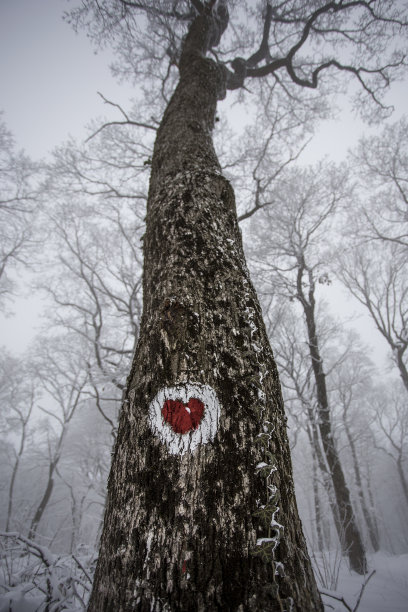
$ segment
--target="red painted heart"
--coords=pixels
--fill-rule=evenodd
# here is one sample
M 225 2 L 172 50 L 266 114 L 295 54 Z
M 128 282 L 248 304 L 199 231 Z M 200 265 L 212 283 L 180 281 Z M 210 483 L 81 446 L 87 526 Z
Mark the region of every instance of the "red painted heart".
M 170 425 L 175 433 L 181 434 L 185 434 L 192 430 L 196 430 L 200 424 L 204 411 L 204 406 L 203 402 L 196 398 L 190 398 L 188 404 L 186 405 L 180 400 L 166 400 L 161 411 L 164 421 Z

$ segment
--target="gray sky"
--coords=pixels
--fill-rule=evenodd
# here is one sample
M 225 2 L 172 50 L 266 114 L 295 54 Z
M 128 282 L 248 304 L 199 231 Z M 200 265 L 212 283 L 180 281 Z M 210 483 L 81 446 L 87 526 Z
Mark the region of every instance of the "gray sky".
M 0 108 L 5 111 L 5 121 L 13 133 L 19 147 L 23 147 L 30 155 L 36 158 L 43 156 L 51 149 L 60 143 L 70 134 L 79 137 L 84 134 L 84 125 L 92 119 L 108 110 L 98 95 L 97 90 L 125 105 L 131 94 L 131 90 L 119 85 L 110 74 L 109 67 L 111 57 L 108 52 L 95 53 L 84 33 L 76 34 L 69 25 L 62 20 L 63 11 L 71 4 L 65 0 L 0 0 L 0 81 L 1 85 Z

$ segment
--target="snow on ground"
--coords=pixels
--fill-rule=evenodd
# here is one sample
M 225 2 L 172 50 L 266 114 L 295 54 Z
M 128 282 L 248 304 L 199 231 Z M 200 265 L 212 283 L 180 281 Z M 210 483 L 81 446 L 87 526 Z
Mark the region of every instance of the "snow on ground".
M 44 600 L 41 598 L 31 599 L 27 599 L 22 596 L 21 598 L 16 598 L 11 600 L 10 597 L 5 597 L 0 596 L 0 612 L 38 612 L 41 608 L 41 602 Z
M 365 588 L 359 607 L 357 612 L 408 612 L 408 554 L 396 556 L 389 556 L 384 551 L 368 557 L 369 569 L 368 575 L 375 569 L 375 573 L 371 578 Z M 348 570 L 347 565 L 343 559 L 340 567 L 339 578 L 336 591 L 330 591 L 338 597 L 343 597 L 352 611 L 357 602 L 364 578 Z M 326 612 L 344 612 L 348 609 L 340 602 L 323 594 Z M 319 559 L 319 565 L 323 562 Z
M 376 570 L 374 574 L 367 584 L 357 612 L 408 612 L 408 554 L 396 556 L 389 556 L 384 551 L 369 557 L 369 575 L 371 571 Z M 323 574 L 323 566 L 326 565 L 326 576 L 330 575 L 330 569 L 334 570 L 334 575 L 339 569 L 337 589 L 329 591 L 334 595 L 344 598 L 348 608 L 342 603 L 324 594 L 325 612 L 344 612 L 348 610 L 354 610 L 360 593 L 364 578 L 348 570 L 346 563 L 340 560 L 336 553 L 329 556 L 325 555 L 326 563 L 322 557 L 316 560 Z M 39 605 L 42 598 L 25 596 L 24 582 L 20 587 L 15 588 L 10 600 L 10 595 L 0 595 L 0 612 L 38 612 L 38 610 L 44 610 L 44 606 Z M 67 612 L 78 612 L 85 609 L 81 606 L 70 605 L 66 600 L 61 609 Z

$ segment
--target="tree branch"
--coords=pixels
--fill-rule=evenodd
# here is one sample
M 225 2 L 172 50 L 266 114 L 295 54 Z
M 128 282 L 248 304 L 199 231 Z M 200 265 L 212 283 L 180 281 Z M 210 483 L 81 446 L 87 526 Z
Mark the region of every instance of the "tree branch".
M 283 57 L 277 58 L 263 66 L 256 66 L 259 62 L 269 56 L 268 38 L 272 19 L 274 23 L 293 24 L 299 23 L 300 19 L 288 19 L 280 17 L 268 3 L 265 18 L 263 36 L 259 50 L 247 60 L 236 58 L 230 62 L 233 72 L 227 69 L 227 89 L 234 89 L 242 87 L 246 77 L 263 77 L 272 74 L 285 67 L 292 81 L 299 86 L 316 89 L 318 85 L 318 78 L 321 72 L 331 67 L 352 73 L 359 81 L 363 88 L 378 106 L 384 109 L 390 108 L 382 104 L 378 98 L 374 89 L 370 87 L 364 79 L 363 74 L 370 74 L 379 75 L 383 81 L 383 88 L 389 86 L 389 78 L 385 71 L 390 68 L 396 68 L 405 64 L 405 55 L 401 56 L 399 60 L 374 69 L 343 64 L 335 59 L 325 61 L 314 69 L 310 78 L 303 78 L 297 75 L 293 62 L 296 54 L 309 38 L 312 32 L 323 36 L 329 32 L 343 33 L 332 28 L 328 30 L 318 30 L 313 26 L 321 16 L 330 12 L 335 13 L 341 12 L 358 7 L 368 10 L 375 21 L 393 24 L 405 27 L 408 23 L 397 19 L 390 19 L 376 15 L 372 7 L 373 1 L 356 0 L 348 2 L 329 2 L 313 12 L 305 22 L 298 40 Z
M 85 142 L 87 142 L 93 138 L 98 134 L 105 128 L 109 126 L 116 125 L 132 125 L 137 127 L 141 127 L 152 130 L 157 131 L 157 127 L 153 125 L 142 122 L 133 121 L 129 118 L 127 114 L 120 105 L 111 101 L 107 99 L 99 92 L 97 92 L 98 94 L 106 104 L 113 106 L 119 109 L 119 110 L 125 118 L 125 121 L 113 121 L 105 123 L 86 139 Z
M 272 18 L 272 6 L 268 3 L 266 7 L 264 22 L 263 36 L 262 39 L 261 44 L 257 52 L 256 52 L 248 59 L 246 63 L 248 67 L 252 67 L 257 65 L 261 61 L 269 56 L 269 45 L 268 43 L 269 39 L 270 29 Z
M 144 10 L 147 13 L 160 16 L 165 17 L 175 18 L 182 21 L 187 21 L 191 20 L 195 16 L 190 13 L 180 13 L 174 9 L 171 11 L 164 11 L 155 7 L 154 8 L 154 3 L 149 0 L 147 3 L 128 0 L 120 0 L 122 5 L 128 8 Z M 196 4 L 201 4 L 200 0 L 190 0 L 194 7 Z

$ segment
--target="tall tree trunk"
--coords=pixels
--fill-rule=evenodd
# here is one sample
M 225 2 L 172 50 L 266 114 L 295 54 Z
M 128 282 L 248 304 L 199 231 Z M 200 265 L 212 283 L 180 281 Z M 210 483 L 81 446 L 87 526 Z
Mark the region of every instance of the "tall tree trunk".
M 313 492 L 314 500 L 315 518 L 315 522 L 317 538 L 317 542 L 318 550 L 321 551 L 324 549 L 323 531 L 322 529 L 323 519 L 321 510 L 321 504 L 320 500 L 318 483 L 317 472 L 317 467 L 316 462 L 314 457 L 313 460 Z
M 16 479 L 20 464 L 20 461 L 24 451 L 27 434 L 27 428 L 28 422 L 31 416 L 34 404 L 33 391 L 31 394 L 29 408 L 25 416 L 17 407 L 15 409 L 20 418 L 21 428 L 21 433 L 19 449 L 16 455 L 9 486 L 8 497 L 8 503 L 6 525 L 6 531 L 9 531 L 13 512 L 14 492 L 14 488 Z
M 332 480 L 331 480 L 320 446 L 316 425 L 313 418 L 309 416 L 311 418 L 310 425 L 306 429 L 311 447 L 313 464 L 313 478 L 315 479 L 314 490 L 316 486 L 315 499 L 318 494 L 318 486 L 317 465 L 323 480 L 323 485 L 326 492 L 336 529 L 337 533 L 341 534 L 341 524 L 338 510 L 334 496 Z M 319 508 L 319 513 L 316 509 L 316 527 L 322 534 L 322 546 L 319 550 L 323 550 L 324 546 L 323 529 L 323 522 L 322 520 L 319 526 L 321 515 L 320 507 L 321 509 L 320 498 L 318 502 Z M 329 546 L 330 541 L 326 542 Z
M 54 455 L 50 461 L 48 468 L 48 476 L 43 495 L 39 504 L 38 505 L 30 526 L 28 538 L 33 540 L 36 538 L 38 526 L 43 516 L 52 494 L 54 486 L 54 472 L 56 472 L 61 455 L 61 452 L 63 444 L 67 431 L 68 422 L 73 415 L 79 399 L 80 394 L 78 393 L 76 401 L 71 411 L 71 415 L 65 422 L 62 429 L 55 448 Z
M 318 421 L 318 425 L 324 453 L 332 480 L 339 513 L 341 529 L 339 537 L 343 547 L 343 552 L 348 555 L 351 569 L 361 574 L 367 573 L 367 565 L 363 543 L 357 524 L 351 502 L 350 494 L 334 441 L 331 423 L 330 409 L 328 399 L 325 374 L 323 370 L 323 363 L 320 353 L 315 317 L 314 279 L 312 271 L 308 269 L 303 258 L 299 262 L 297 281 L 297 296 L 303 306 L 308 334 L 309 348 L 316 386 Z M 309 290 L 307 299 L 304 293 L 302 279 L 304 271 L 307 271 Z
M 314 579 L 296 507 L 288 441 L 278 375 L 261 316 L 261 312 L 244 259 L 232 188 L 220 171 L 211 138 L 217 100 L 225 75 L 213 61 L 203 57 L 201 42 L 208 37 L 208 18 L 197 17 L 186 39 L 180 63 L 180 81 L 161 122 L 154 148 L 144 244 L 144 306 L 140 336 L 123 404 L 109 482 L 107 505 L 99 557 L 89 612 L 172 610 L 322 611 L 322 604 Z
M 51 497 L 54 485 L 54 479 L 53 477 L 56 465 L 54 462 L 51 462 L 48 469 L 48 476 L 46 486 L 43 495 L 39 504 L 38 505 L 30 526 L 30 529 L 28 535 L 28 539 L 35 540 L 37 533 L 38 526 L 41 520 L 49 501 Z
M 6 523 L 6 531 L 9 531 L 13 511 L 14 491 L 15 482 L 20 463 L 21 453 L 20 451 L 15 458 L 15 462 L 13 468 L 9 486 L 8 499 L 8 503 Z
M 323 480 L 323 484 L 326 491 L 328 500 L 336 530 L 340 541 L 343 535 L 339 510 L 334 492 L 333 482 L 321 447 L 320 439 L 315 415 L 311 406 L 308 403 L 307 409 L 310 425 L 307 429 L 309 440 L 312 450 L 312 457 L 319 467 Z
M 369 511 L 372 518 L 373 526 L 375 531 L 378 535 L 378 538 L 380 542 L 379 536 L 380 532 L 378 525 L 377 516 L 375 510 L 375 506 L 373 493 L 371 483 L 371 476 L 369 471 L 365 474 L 365 479 L 367 490 L 369 502 Z
M 361 475 L 355 445 L 347 420 L 346 414 L 343 411 L 343 421 L 347 438 L 351 452 L 355 477 L 355 483 L 361 508 L 367 527 L 369 536 L 374 552 L 379 551 L 379 542 L 378 531 L 377 531 L 373 520 L 365 499 Z

